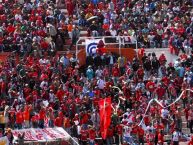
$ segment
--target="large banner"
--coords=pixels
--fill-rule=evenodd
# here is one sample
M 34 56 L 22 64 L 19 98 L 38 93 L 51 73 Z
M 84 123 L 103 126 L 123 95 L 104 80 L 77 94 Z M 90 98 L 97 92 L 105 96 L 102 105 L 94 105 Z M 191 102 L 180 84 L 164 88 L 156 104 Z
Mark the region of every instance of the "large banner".
M 112 110 L 111 104 L 112 106 L 111 102 L 111 98 L 109 97 L 110 98 L 101 99 L 99 102 L 99 107 L 100 113 L 99 111 L 100 117 L 100 125 L 101 135 L 103 139 L 106 139 L 107 135 L 107 131 L 110 125 L 111 121 L 111 108 Z
M 12 131 L 14 138 L 17 138 L 20 133 L 22 135 L 24 132 L 25 134 L 24 139 L 27 141 L 50 141 L 60 139 L 65 139 L 66 141 L 70 139 L 70 135 L 62 128 L 61 127 L 57 127 L 55 128 L 36 129 L 32 128 L 29 129 L 15 130 Z
M 5 136 L 6 137 L 1 137 L 0 140 L 0 145 L 9 145 L 9 141 L 7 137 Z

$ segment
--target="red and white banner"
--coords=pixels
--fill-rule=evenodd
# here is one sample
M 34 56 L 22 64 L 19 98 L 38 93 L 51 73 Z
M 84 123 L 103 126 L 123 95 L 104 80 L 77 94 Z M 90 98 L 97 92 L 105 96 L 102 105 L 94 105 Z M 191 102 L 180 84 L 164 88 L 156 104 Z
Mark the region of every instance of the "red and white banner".
M 24 139 L 27 141 L 50 141 L 58 139 L 65 139 L 66 141 L 70 139 L 70 135 L 62 128 L 60 127 L 55 127 L 57 128 L 52 128 L 38 129 L 32 128 L 28 129 L 16 130 L 12 130 L 12 131 L 14 138 L 17 138 L 20 133 L 22 135 L 24 132 L 25 134 Z

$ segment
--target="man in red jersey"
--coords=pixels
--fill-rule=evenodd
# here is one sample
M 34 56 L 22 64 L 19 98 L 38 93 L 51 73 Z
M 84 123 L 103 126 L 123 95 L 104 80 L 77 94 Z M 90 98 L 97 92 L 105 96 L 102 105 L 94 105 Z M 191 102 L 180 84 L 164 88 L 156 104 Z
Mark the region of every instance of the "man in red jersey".
M 85 128 L 81 127 L 80 136 L 81 143 L 82 145 L 86 145 L 87 144 L 88 132 Z

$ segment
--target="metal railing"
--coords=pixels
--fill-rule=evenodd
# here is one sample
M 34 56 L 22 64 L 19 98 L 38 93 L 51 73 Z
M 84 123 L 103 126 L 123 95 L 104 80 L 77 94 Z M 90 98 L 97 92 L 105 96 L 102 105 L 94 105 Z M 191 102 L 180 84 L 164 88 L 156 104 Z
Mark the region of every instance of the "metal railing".
M 78 50 L 79 45 L 80 46 L 86 46 L 86 41 L 87 39 L 91 40 L 100 39 L 103 41 L 104 45 L 118 45 L 119 52 L 119 56 L 121 54 L 121 50 L 122 46 L 129 45 L 133 45 L 131 44 L 135 45 L 135 49 L 138 50 L 138 46 L 137 39 L 135 37 L 131 36 L 99 36 L 97 37 L 79 37 L 78 41 L 76 43 L 76 57 L 78 53 L 79 48 Z M 110 38 L 111 39 L 117 40 L 114 42 L 110 42 L 106 41 Z M 79 44 L 82 40 L 83 42 L 80 44 Z M 128 39 L 128 42 L 125 40 Z M 129 40 L 130 38 L 130 42 Z

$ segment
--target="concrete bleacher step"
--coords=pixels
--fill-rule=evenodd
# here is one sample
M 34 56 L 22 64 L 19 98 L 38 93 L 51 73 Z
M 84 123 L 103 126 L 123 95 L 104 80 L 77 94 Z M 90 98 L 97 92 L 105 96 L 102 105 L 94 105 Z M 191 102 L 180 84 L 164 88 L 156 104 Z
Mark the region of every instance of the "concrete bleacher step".
M 60 9 L 60 11 L 65 13 L 66 15 L 68 13 L 67 9 Z
M 164 140 L 171 140 L 172 136 L 173 135 L 164 135 Z
M 182 128 L 186 128 L 187 126 L 187 122 L 182 122 Z
M 84 30 L 81 30 L 80 33 L 80 35 L 87 35 L 88 32 Z
M 186 122 L 187 121 L 185 116 L 181 116 L 182 120 L 182 122 Z
M 185 134 L 190 134 L 190 129 L 188 128 L 182 128 L 182 132 Z

